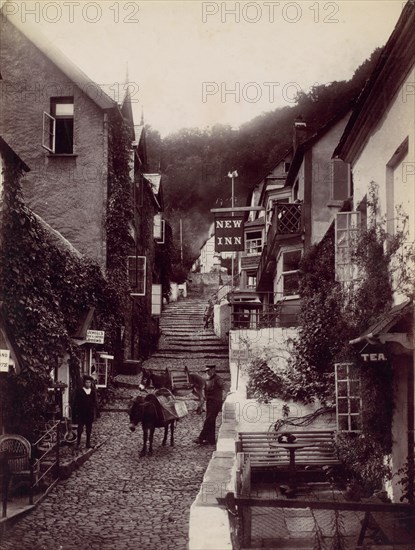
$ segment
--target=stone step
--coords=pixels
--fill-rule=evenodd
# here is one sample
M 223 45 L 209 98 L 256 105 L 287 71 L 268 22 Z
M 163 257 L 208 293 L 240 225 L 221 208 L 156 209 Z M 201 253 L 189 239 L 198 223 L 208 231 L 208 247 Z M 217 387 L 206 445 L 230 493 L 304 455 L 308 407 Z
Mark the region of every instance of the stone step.
M 219 349 L 228 349 L 228 346 L 222 343 L 214 342 L 216 341 L 210 341 L 193 339 L 191 340 L 177 340 L 173 341 L 167 340 L 159 345 L 174 349 L 175 348 L 180 347 L 184 349 L 188 348 L 197 347 L 203 347 L 210 348 L 215 347 Z
M 194 352 L 185 354 L 182 352 L 173 353 L 175 352 L 167 352 L 161 351 L 163 352 L 155 352 L 152 356 L 152 358 L 179 359 L 192 359 L 190 358 L 197 359 L 221 359 L 228 356 L 226 354 L 204 353 L 198 352 Z
M 179 339 L 174 341 L 170 341 L 169 339 L 164 339 L 166 340 L 160 342 L 159 345 L 169 347 L 173 349 L 179 347 L 184 349 L 194 347 L 218 348 L 219 349 L 228 349 L 228 346 L 222 342 L 208 341 L 201 339 L 195 339 L 183 340 Z
M 228 354 L 228 349 L 222 348 L 224 349 L 212 348 L 207 348 L 202 346 L 184 347 L 178 347 L 174 348 L 162 346 L 158 350 L 159 353 L 178 353 L 182 354 L 189 353 L 193 354 L 198 353 L 207 353 L 209 354 L 214 353 L 223 356 Z

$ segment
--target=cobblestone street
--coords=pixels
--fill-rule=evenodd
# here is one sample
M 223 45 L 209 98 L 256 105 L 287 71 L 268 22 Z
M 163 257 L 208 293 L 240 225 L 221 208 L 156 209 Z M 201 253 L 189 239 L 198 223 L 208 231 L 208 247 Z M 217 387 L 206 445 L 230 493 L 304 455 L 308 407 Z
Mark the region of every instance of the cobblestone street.
M 215 447 L 198 445 L 194 443 L 200 432 L 205 417 L 195 413 L 198 403 L 188 390 L 180 391 L 177 399 L 185 400 L 189 413 L 175 424 L 175 447 L 161 446 L 164 430 L 156 428 L 152 456 L 139 458 L 143 440 L 141 424 L 133 434 L 129 429 L 128 409 L 132 399 L 139 393 L 138 385 L 142 377 L 138 375 L 119 375 L 112 401 L 103 407 L 100 419 L 93 424 L 92 444 L 104 442 L 89 459 L 66 480 L 62 480 L 32 512 L 13 525 L 8 525 L 1 544 L 1 550 L 183 550 L 187 547 L 190 507 L 199 492 L 205 471 Z M 209 330 L 203 330 L 204 297 L 185 300 L 166 307 L 161 325 L 163 337 L 158 351 L 144 363 L 145 367 L 159 371 L 168 367 L 182 370 L 186 365 L 191 372 L 200 372 L 206 362 L 215 361 L 221 374 L 228 382 L 229 374 L 227 347 Z M 217 427 L 221 424 L 218 416 Z
M 129 549 L 133 550 L 168 549 L 185 550 L 187 541 L 189 509 L 198 491 L 213 448 L 194 445 L 192 441 L 199 433 L 203 417 L 194 414 L 195 402 L 188 400 L 189 414 L 176 425 L 174 448 L 161 446 L 163 430 L 157 428 L 154 439 L 154 452 L 152 457 L 139 458 L 142 441 L 141 425 L 133 434 L 128 428 L 128 414 L 120 412 L 104 412 L 94 426 L 93 440 L 97 441 L 108 437 L 106 443 L 92 455 L 88 461 L 68 479 L 60 482 L 42 503 L 32 512 L 13 526 L 8 526 L 0 547 L 5 550 L 100 550 Z

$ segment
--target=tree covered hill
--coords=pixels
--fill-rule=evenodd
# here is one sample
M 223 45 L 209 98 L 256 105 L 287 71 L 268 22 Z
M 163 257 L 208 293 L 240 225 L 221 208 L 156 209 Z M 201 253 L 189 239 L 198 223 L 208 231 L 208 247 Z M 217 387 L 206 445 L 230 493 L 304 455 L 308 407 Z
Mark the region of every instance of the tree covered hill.
M 311 132 L 316 131 L 357 98 L 371 73 L 381 52 L 379 47 L 356 71 L 349 81 L 333 82 L 313 87 L 309 93 L 299 93 L 295 105 L 282 107 L 256 117 L 235 130 L 231 126 L 218 124 L 207 129 L 185 128 L 162 139 L 156 130 L 147 126 L 147 140 L 151 170 L 161 169 L 163 174 L 166 217 L 172 225 L 177 248 L 179 236 L 179 220 L 182 218 L 184 262 L 190 264 L 199 254 L 199 248 L 208 236 L 208 229 L 213 220 L 210 208 L 231 206 L 231 181 L 228 175 L 229 171 L 237 170 L 239 175 L 235 182 L 235 204 L 245 206 L 248 194 L 254 184 L 266 174 L 292 145 L 292 128 L 295 117 L 302 116 Z

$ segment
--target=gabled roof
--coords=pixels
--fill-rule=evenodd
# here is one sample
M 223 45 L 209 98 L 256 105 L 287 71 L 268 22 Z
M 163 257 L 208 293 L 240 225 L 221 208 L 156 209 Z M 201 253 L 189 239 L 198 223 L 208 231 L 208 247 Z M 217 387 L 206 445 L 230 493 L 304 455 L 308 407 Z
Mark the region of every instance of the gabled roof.
M 134 125 L 135 139 L 135 140 L 139 145 L 142 135 L 143 137 L 144 126 L 145 125 L 141 124 L 139 125 Z
M 155 194 L 158 194 L 160 188 L 161 178 L 161 174 L 155 173 L 153 174 L 143 174 L 143 176 L 151 185 Z
M 385 46 L 371 75 L 358 99 L 357 103 L 338 145 L 335 150 L 333 156 L 338 157 L 348 162 L 352 162 L 361 152 L 371 130 L 378 124 L 415 63 L 415 0 L 409 0 L 406 4 L 391 36 Z M 407 101 L 413 101 L 413 97 L 409 100 L 409 93 Z
M 26 164 L 20 157 L 8 144 L 0 135 L 0 152 L 2 152 L 9 156 L 9 157 L 13 159 L 13 161 L 20 165 L 20 166 L 25 172 L 29 172 L 31 170 L 30 169 Z
M 286 179 L 286 186 L 289 186 L 293 184 L 303 160 L 303 157 L 306 151 L 313 147 L 333 126 L 339 122 L 352 110 L 355 100 L 352 100 L 324 125 L 309 138 L 297 147 Z
M 102 109 L 113 109 L 118 104 L 113 100 L 78 67 L 64 54 L 44 35 L 40 32 L 38 28 L 29 23 L 23 23 L 20 9 L 14 13 L 7 13 L 7 15 L 0 14 L 2 18 L 8 21 L 32 42 L 40 51 L 74 83 L 97 105 Z M 4 4 L 1 12 L 6 4 Z
M 409 299 L 395 306 L 388 312 L 372 325 L 360 336 L 350 341 L 350 344 L 357 344 L 365 341 L 369 342 L 378 341 L 381 335 L 390 332 L 391 329 L 397 326 L 400 321 L 405 317 L 413 314 L 413 306 L 412 301 Z
M 294 148 L 290 147 L 285 152 L 279 159 L 278 161 L 273 164 L 272 168 L 265 173 L 256 183 L 253 188 L 254 189 L 256 185 L 258 185 L 262 182 L 264 182 L 261 191 L 259 199 L 259 203 L 261 203 L 263 199 L 265 193 L 267 189 L 266 188 L 266 180 L 270 175 L 281 163 L 285 161 L 286 157 L 287 157 L 293 154 L 293 149 Z
M 67 251 L 69 252 L 78 258 L 82 258 L 82 254 L 59 232 L 53 228 L 42 218 L 38 215 L 32 211 L 32 213 L 38 222 L 43 228 L 47 233 L 48 237 L 51 241 L 58 249 Z
M 152 191 L 152 195 L 155 202 L 160 211 L 163 211 L 164 208 L 163 203 L 163 195 L 161 182 L 162 178 L 162 175 L 158 173 L 152 173 L 150 174 L 144 173 L 143 176 L 145 180 L 149 183 Z

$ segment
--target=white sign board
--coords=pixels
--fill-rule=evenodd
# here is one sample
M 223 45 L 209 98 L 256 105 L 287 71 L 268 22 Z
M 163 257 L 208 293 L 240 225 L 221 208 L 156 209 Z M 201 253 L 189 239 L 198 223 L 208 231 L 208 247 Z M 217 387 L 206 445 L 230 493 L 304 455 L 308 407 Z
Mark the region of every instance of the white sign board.
M 104 331 L 92 330 L 87 330 L 86 335 L 86 342 L 90 343 L 99 344 L 103 344 L 104 342 L 105 333 Z
M 0 349 L 0 372 L 8 372 L 9 370 L 10 350 Z

